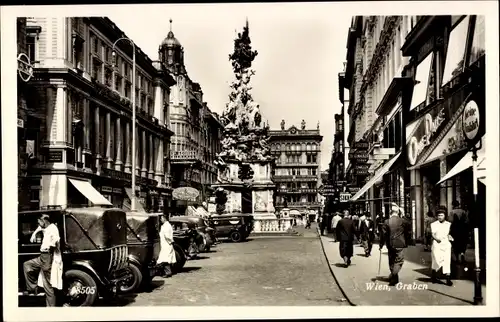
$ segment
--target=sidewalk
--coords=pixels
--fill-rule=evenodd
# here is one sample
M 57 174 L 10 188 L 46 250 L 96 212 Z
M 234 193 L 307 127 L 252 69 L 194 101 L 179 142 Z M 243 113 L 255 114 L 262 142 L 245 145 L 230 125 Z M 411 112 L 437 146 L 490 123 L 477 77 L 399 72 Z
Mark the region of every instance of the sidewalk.
M 473 275 L 473 255 L 470 259 L 470 252 L 466 255 L 468 263 L 466 272 L 463 266 L 452 267 L 452 272 L 457 271 L 456 279 L 452 280 L 454 284 L 451 288 L 443 284 L 434 284 L 430 283 L 431 269 L 431 253 L 423 251 L 423 245 L 411 246 L 405 250 L 405 261 L 399 275 L 400 282 L 405 289 L 398 287 L 388 287 L 387 279 L 389 272 L 387 249 L 383 248 L 381 258 L 380 273 L 377 277 L 379 261 L 379 244 L 374 244 L 371 256 L 367 258 L 361 245 L 354 245 L 354 255 L 350 266 L 345 268 L 339 253 L 339 243 L 334 241 L 332 237 L 326 236 L 321 236 L 321 242 L 329 264 L 338 283 L 351 303 L 357 305 L 473 305 L 474 283 L 470 280 Z M 484 283 L 482 289 L 483 303 L 486 303 L 486 288 Z

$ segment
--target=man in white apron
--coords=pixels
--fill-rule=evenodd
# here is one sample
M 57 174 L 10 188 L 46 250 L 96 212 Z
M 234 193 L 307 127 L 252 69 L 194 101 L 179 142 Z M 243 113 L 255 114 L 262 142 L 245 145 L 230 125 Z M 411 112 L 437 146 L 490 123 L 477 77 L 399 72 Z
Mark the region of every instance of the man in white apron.
M 174 240 L 173 237 L 173 230 L 171 225 L 168 221 L 166 216 L 164 215 L 160 217 L 160 221 L 162 224 L 160 231 L 160 253 L 157 262 L 157 264 L 163 267 L 163 277 L 167 278 L 168 277 L 172 276 L 172 272 L 171 265 L 176 263 L 176 258 L 175 251 L 173 245 Z
M 453 239 L 450 234 L 451 223 L 446 220 L 447 211 L 445 206 L 440 206 L 436 213 L 438 219 L 431 224 L 431 232 L 433 240 L 431 252 L 432 256 L 432 282 L 437 283 L 437 273 L 442 267 L 442 271 L 446 278 L 446 285 L 451 286 L 453 285 L 450 275 L 451 255 L 452 247 L 451 242 Z
M 56 298 L 54 288 L 62 290 L 62 275 L 63 271 L 61 254 L 59 245 L 60 237 L 57 226 L 52 223 L 49 215 L 43 214 L 38 221 L 39 227 L 33 232 L 30 241 L 35 244 L 37 234 L 43 232 L 43 237 L 40 249 L 41 253 L 39 257 L 26 261 L 23 265 L 25 279 L 28 293 L 36 293 L 37 286 L 43 287 L 46 295 L 46 306 L 51 307 L 56 306 Z

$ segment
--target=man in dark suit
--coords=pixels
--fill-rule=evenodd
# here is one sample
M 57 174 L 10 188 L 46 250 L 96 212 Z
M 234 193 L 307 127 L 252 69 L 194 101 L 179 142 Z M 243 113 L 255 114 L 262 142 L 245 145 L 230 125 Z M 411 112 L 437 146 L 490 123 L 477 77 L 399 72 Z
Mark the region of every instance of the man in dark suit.
M 404 262 L 404 249 L 407 248 L 408 242 L 410 238 L 411 227 L 409 222 L 400 217 L 401 210 L 397 204 L 391 202 L 391 211 L 390 218 L 386 220 L 382 226 L 382 231 L 380 243 L 380 251 L 385 244 L 388 250 L 389 264 L 391 273 L 389 279 L 389 285 L 394 286 L 399 282 L 399 278 L 398 274 Z
M 370 257 L 371 253 L 373 242 L 375 238 L 375 224 L 371 218 L 369 218 L 369 213 L 365 215 L 365 219 L 361 222 L 360 223 L 360 234 L 365 253 L 366 257 Z
M 355 229 L 354 224 L 352 220 L 348 210 L 344 210 L 344 217 L 337 223 L 336 230 L 336 235 L 337 239 L 340 243 L 339 244 L 340 254 L 343 259 L 347 268 L 351 263 L 351 258 L 353 255 L 353 245 Z

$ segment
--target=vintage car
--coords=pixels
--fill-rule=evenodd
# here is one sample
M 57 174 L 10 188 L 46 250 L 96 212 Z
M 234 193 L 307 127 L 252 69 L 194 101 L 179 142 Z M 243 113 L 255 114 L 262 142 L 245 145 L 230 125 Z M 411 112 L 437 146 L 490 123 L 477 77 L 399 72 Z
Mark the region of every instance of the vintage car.
M 200 252 L 209 252 L 211 247 L 215 244 L 215 229 L 209 226 L 203 218 L 195 216 L 176 216 L 169 219 L 170 223 L 182 223 L 182 222 L 195 224 L 194 225 L 195 228 L 201 236 L 202 239 L 200 240 L 201 244 L 198 245 Z
M 183 248 L 185 252 L 187 259 L 193 259 L 197 257 L 201 247 L 203 246 L 204 240 L 200 233 L 197 230 L 195 224 L 189 221 L 172 221 L 169 219 L 174 231 L 174 240 L 182 238 L 183 240 Z
M 63 263 L 63 291 L 60 299 L 64 306 L 92 306 L 99 297 L 114 297 L 119 291 L 122 283 L 131 277 L 128 268 L 128 258 L 126 222 L 126 214 L 122 210 L 113 208 L 89 207 L 91 208 L 70 208 L 63 210 L 43 210 L 20 212 L 18 218 L 19 289 L 21 297 L 26 289 L 26 284 L 23 272 L 23 263 L 35 257 L 39 256 L 42 239 L 42 233 L 37 234 L 35 243 L 30 242 L 31 236 L 38 226 L 38 220 L 42 214 L 48 214 L 59 229 L 61 250 Z
M 224 214 L 222 215 L 214 215 L 209 218 L 210 225 L 216 228 L 216 234 L 217 238 L 228 238 L 234 242 L 240 242 L 246 240 L 250 234 L 253 229 L 253 223 L 254 219 L 252 215 L 242 214 Z
M 159 216 L 155 214 L 135 212 L 127 212 L 127 236 L 128 256 L 129 264 L 128 268 L 133 277 L 121 286 L 120 290 L 123 292 L 129 292 L 137 290 L 142 286 L 148 286 L 157 274 L 156 262 L 158 258 L 160 250 L 159 233 Z

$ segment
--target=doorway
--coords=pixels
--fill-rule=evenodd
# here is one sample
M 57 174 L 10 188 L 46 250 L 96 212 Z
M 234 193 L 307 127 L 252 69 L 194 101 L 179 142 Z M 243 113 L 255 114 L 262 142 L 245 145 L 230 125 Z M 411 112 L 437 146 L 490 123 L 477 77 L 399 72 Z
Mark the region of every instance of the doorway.
M 252 204 L 253 204 L 252 199 L 252 191 L 250 190 L 243 190 L 241 194 L 241 198 L 242 206 L 241 204 L 242 213 L 248 214 L 253 213 Z

